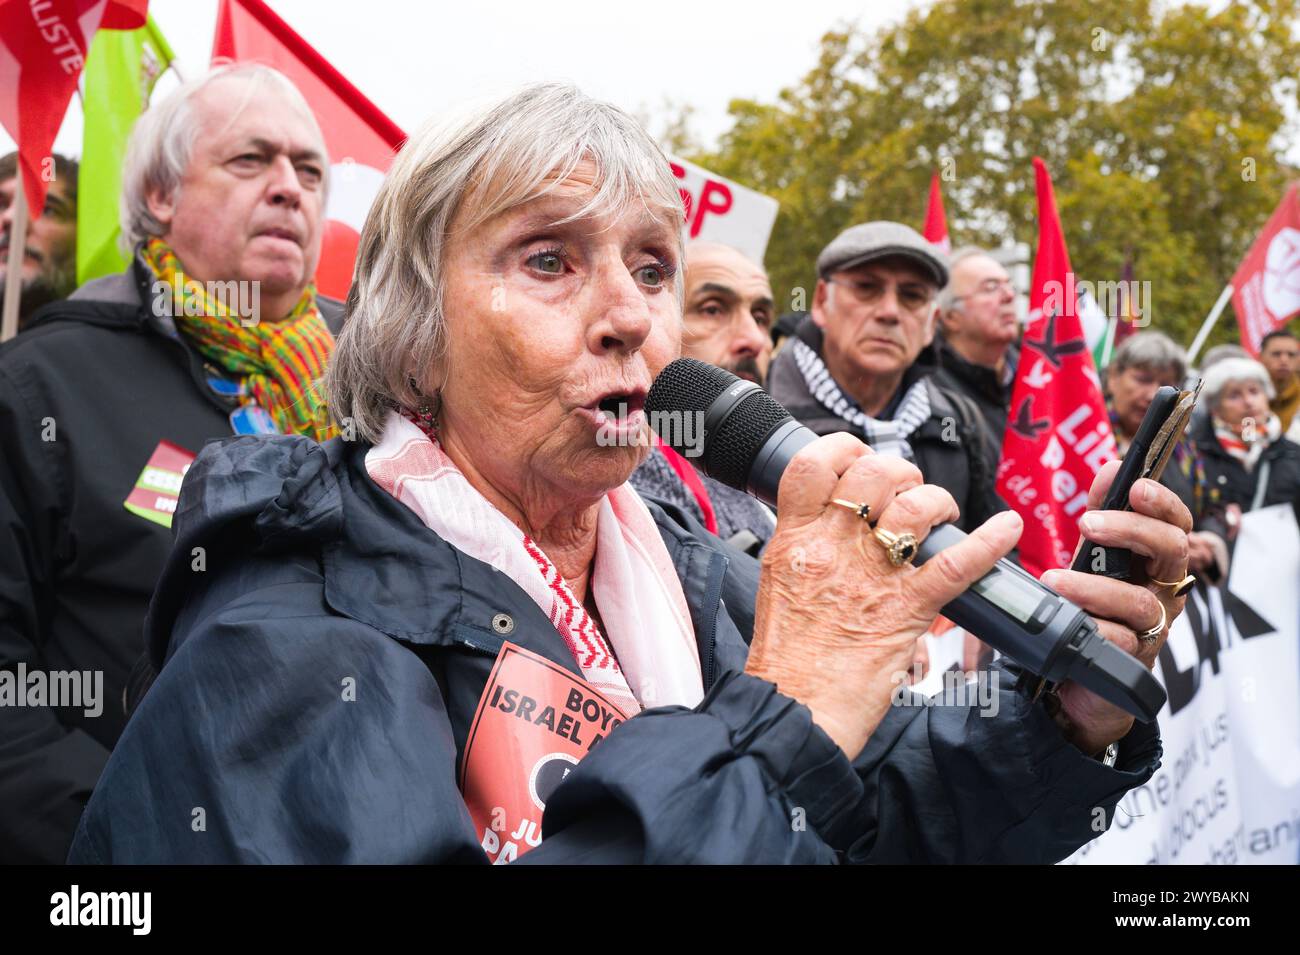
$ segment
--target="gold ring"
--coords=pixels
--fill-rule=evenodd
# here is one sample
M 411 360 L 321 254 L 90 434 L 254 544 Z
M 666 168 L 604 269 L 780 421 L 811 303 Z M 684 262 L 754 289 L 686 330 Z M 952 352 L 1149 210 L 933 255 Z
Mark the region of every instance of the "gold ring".
M 1157 625 L 1147 630 L 1137 634 L 1138 641 L 1144 646 L 1148 646 L 1157 640 L 1165 628 L 1167 621 L 1167 613 L 1163 603 L 1160 603 L 1161 618 Z
M 865 521 L 869 521 L 871 507 L 866 502 L 856 503 L 840 499 L 832 499 L 830 503 L 844 507 L 852 511 L 861 519 Z
M 1177 598 L 1186 595 L 1193 587 L 1196 581 L 1196 577 L 1188 573 L 1181 581 L 1175 582 L 1168 582 L 1154 579 L 1150 579 L 1150 582 L 1158 586 L 1171 589 L 1173 597 Z
M 896 567 L 900 567 L 912 561 L 916 554 L 918 546 L 917 536 L 909 532 L 897 535 L 876 526 L 873 530 L 873 535 L 886 549 L 889 560 Z

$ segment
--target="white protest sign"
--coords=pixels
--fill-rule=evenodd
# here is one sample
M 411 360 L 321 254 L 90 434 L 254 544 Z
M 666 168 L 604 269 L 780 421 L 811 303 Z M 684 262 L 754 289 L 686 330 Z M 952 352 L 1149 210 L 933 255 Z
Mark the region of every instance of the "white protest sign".
M 1300 856 L 1300 535 L 1291 506 L 1280 505 L 1244 515 L 1227 588 L 1196 587 L 1161 653 L 1156 670 L 1170 697 L 1159 718 L 1164 750 L 1162 765 L 1153 778 L 1120 799 L 1111 829 L 1067 858 L 1066 863 L 1240 864 L 1245 863 L 1295 864 Z
M 779 210 L 777 201 L 676 157 L 670 157 L 671 168 L 678 181 L 686 215 L 684 230 L 686 242 L 698 240 L 721 243 L 736 249 L 757 264 L 762 265 L 766 247 Z

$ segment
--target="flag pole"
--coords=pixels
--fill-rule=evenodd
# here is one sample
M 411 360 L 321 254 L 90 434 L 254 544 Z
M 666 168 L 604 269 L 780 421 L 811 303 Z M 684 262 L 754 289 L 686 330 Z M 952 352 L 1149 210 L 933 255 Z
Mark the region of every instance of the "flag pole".
M 1189 366 L 1193 365 L 1202 345 L 1230 299 L 1233 291 L 1234 286 L 1230 283 L 1225 287 L 1202 325 L 1189 349 L 1187 361 Z
M 16 335 L 18 328 L 19 309 L 22 287 L 22 269 L 24 261 L 28 222 L 28 212 L 20 162 L 16 168 L 15 187 L 15 211 L 9 238 L 9 245 L 5 276 L 3 309 L 0 313 L 0 342 L 8 341 Z

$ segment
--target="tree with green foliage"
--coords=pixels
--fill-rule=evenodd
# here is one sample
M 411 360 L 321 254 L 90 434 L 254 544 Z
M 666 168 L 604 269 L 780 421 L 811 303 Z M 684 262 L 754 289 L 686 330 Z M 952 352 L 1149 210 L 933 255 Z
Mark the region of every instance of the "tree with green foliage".
M 1294 142 L 1300 39 L 1300 0 L 1240 0 L 1215 13 L 1194 3 L 1175 7 L 1144 0 L 938 0 L 873 36 L 849 27 L 825 34 L 813 69 L 770 104 L 738 99 L 730 104 L 732 123 L 714 151 L 687 157 L 779 200 L 781 211 L 765 258 L 776 292 L 787 306 L 793 291 L 812 287 L 816 254 L 840 230 L 856 222 L 886 218 L 921 226 L 930 174 L 941 172 L 952 240 L 996 246 L 1020 240 L 1035 245 L 1037 224 L 1031 157 L 1042 156 L 1053 176 L 1073 265 L 1080 279 L 1113 282 L 1131 259 L 1136 279 L 1151 281 L 1152 325 L 1186 344 L 1298 170 L 1284 159 Z M 1212 341 L 1235 338 L 1235 323 L 1226 318 Z

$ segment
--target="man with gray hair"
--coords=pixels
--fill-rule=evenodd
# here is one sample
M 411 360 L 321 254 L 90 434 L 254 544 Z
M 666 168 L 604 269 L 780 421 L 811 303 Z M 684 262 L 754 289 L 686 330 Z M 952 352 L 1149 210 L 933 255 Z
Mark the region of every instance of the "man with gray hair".
M 937 298 L 937 325 L 934 343 L 938 367 L 932 376 L 935 382 L 970 398 L 977 405 L 988 427 L 994 468 L 1000 455 L 1019 355 L 1018 342 L 1021 330 L 1016 310 L 1016 289 L 1005 267 L 984 250 L 970 245 L 953 252 L 949 258 L 950 278 Z
M 1006 506 L 994 491 L 991 438 L 979 410 L 969 398 L 932 380 L 929 354 L 936 316 L 936 295 L 948 282 L 947 266 L 937 249 L 905 224 L 880 221 L 851 227 L 831 242 L 817 258 L 818 279 L 810 317 L 801 323 L 792 342 L 772 363 L 768 390 L 792 415 L 819 435 L 845 431 L 858 436 L 878 452 L 914 461 L 928 482 L 944 487 L 962 510 L 958 525 L 969 531 Z
M 132 669 L 143 653 L 142 626 L 151 594 L 172 545 L 170 521 L 187 464 L 208 440 L 238 433 L 298 432 L 322 440 L 330 431 L 312 382 L 324 372 L 341 306 L 316 297 L 312 280 L 320 254 L 328 161 L 321 132 L 304 98 L 287 78 L 267 67 L 234 64 L 191 80 L 143 114 L 135 127 L 124 164 L 121 229 L 135 256 L 126 273 L 90 282 L 72 295 L 37 312 L 25 333 L 0 348 L 0 421 L 7 439 L 0 477 L 0 668 L 28 670 L 72 668 L 102 672 L 107 705 L 98 719 L 54 707 L 11 709 L 0 723 L 0 862 L 62 862 L 80 813 L 123 726 Z M 217 555 L 194 553 L 196 570 Z

